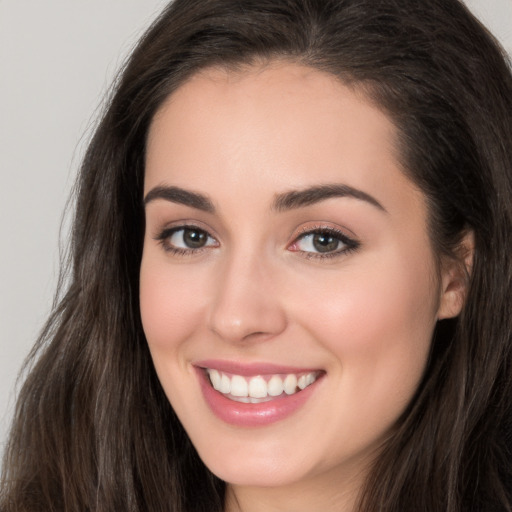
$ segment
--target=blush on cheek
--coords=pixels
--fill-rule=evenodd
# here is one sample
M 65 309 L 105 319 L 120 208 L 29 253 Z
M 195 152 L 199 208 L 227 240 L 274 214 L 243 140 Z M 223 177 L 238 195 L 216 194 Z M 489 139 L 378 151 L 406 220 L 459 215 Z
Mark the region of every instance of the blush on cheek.
M 431 336 L 435 323 L 434 306 L 425 309 L 425 301 L 430 300 L 430 294 L 419 293 L 416 286 L 403 286 L 401 281 L 394 284 L 370 287 L 359 284 L 350 288 L 350 292 L 340 291 L 338 300 L 327 301 L 320 310 L 317 306 L 314 318 L 315 325 L 321 325 L 324 335 L 321 339 L 326 343 L 331 343 L 330 350 L 341 355 L 340 359 L 359 359 L 368 363 L 372 361 L 383 361 L 388 358 L 392 360 L 403 353 L 422 359 L 430 344 Z
M 159 272 L 155 269 L 147 270 L 142 267 L 140 285 L 140 301 L 141 317 L 144 330 L 149 345 L 164 347 L 178 344 L 180 340 L 186 339 L 188 332 L 193 329 L 196 324 L 195 319 L 198 304 L 196 291 L 185 286 L 179 286 L 170 279 L 165 277 L 165 273 Z

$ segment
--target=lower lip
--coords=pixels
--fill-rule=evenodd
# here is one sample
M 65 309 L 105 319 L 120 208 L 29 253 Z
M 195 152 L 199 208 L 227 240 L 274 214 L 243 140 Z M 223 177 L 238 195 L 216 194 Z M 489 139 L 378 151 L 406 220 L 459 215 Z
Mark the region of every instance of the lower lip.
M 269 401 L 255 404 L 234 401 L 227 398 L 212 387 L 207 376 L 203 368 L 196 368 L 199 378 L 201 389 L 206 402 L 214 414 L 220 419 L 229 424 L 246 427 L 255 427 L 268 425 L 278 421 L 282 420 L 291 415 L 304 405 L 314 391 L 321 377 L 311 385 L 300 391 L 292 395 L 284 395 Z

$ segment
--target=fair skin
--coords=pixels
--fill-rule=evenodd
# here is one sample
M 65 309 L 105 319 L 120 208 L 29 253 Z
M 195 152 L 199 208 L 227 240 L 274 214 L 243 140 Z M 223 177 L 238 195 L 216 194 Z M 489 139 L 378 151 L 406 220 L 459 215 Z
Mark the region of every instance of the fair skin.
M 148 138 L 144 192 L 146 199 L 146 231 L 140 275 L 141 318 L 155 367 L 166 394 L 206 466 L 228 483 L 226 510 L 248 512 L 333 510 L 352 511 L 370 464 L 416 390 L 424 372 L 436 320 L 458 314 L 461 302 L 452 267 L 437 268 L 427 231 L 427 210 L 422 192 L 402 173 L 395 147 L 396 129 L 384 113 L 330 75 L 295 64 L 277 62 L 240 71 L 209 69 L 196 75 L 172 94 L 154 118 Z M 258 373 L 268 383 L 272 373 L 294 372 L 268 369 L 270 364 L 314 374 L 315 383 L 281 396 L 284 414 L 265 417 L 268 402 L 260 405 L 263 420 L 249 410 L 252 404 L 241 404 L 211 388 L 207 365 L 240 369 L 246 382 Z M 325 187 L 301 201 L 282 195 L 314 187 Z M 300 397 L 299 406 L 287 407 L 291 397 Z M 240 410 L 248 411 L 248 420 L 237 420 Z M 210 393 L 220 412 L 205 397 Z

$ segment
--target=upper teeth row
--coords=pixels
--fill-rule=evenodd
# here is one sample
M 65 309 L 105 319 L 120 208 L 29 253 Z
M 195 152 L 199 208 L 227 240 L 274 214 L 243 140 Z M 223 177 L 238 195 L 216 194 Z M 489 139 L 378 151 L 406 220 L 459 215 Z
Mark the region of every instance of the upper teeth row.
M 233 375 L 229 376 L 214 369 L 206 369 L 214 389 L 224 394 L 230 394 L 235 397 L 241 397 L 264 398 L 268 396 L 273 397 L 281 395 L 284 392 L 289 395 L 296 393 L 298 389 L 301 390 L 313 383 L 317 377 L 317 372 L 312 372 L 298 376 L 295 374 L 289 374 L 283 379 L 278 375 L 274 375 L 267 381 L 261 376 L 256 376 L 248 378 L 238 375 Z

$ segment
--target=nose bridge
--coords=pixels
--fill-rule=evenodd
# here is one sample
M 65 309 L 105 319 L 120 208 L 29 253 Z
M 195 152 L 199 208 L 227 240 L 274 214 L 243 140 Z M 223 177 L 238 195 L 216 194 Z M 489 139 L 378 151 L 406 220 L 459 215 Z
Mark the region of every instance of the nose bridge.
M 211 305 L 209 324 L 212 331 L 225 340 L 234 342 L 251 339 L 266 339 L 281 332 L 286 327 L 286 316 L 277 292 L 273 266 L 265 256 L 259 252 L 248 250 L 233 251 L 221 262 L 216 281 L 216 289 Z

